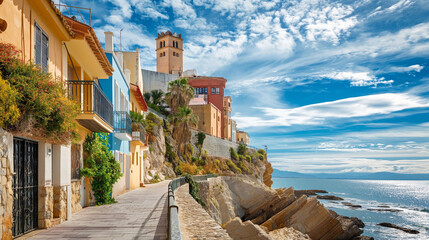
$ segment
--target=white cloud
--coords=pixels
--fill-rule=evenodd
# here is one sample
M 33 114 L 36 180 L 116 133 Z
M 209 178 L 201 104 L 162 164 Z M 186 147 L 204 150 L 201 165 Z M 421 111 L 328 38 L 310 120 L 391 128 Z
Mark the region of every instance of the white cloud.
M 413 4 L 414 4 L 414 2 L 410 0 L 399 0 L 398 2 L 394 4 L 387 8 L 383 9 L 381 8 L 383 7 L 379 6 L 368 16 L 370 17 L 378 15 L 386 14 L 390 14 L 394 12 L 399 12 L 407 8 Z
M 390 85 L 395 81 L 391 80 L 386 80 L 382 77 L 383 78 L 378 78 L 373 75 L 369 72 L 332 72 L 334 73 L 330 73 L 321 75 L 321 77 L 328 78 L 336 80 L 346 80 L 350 81 L 351 86 L 372 86 L 376 87 L 381 84 L 388 85 Z
M 283 20 L 295 37 L 301 41 L 305 41 L 313 42 L 323 40 L 321 41 L 331 42 L 334 44 L 338 44 L 342 35 L 348 35 L 350 29 L 354 27 L 358 22 L 356 17 L 350 15 L 353 13 L 354 9 L 350 6 L 343 5 L 339 3 L 328 3 L 321 1 L 305 0 L 303 1 L 294 1 L 285 3 L 280 11 Z
M 238 115 L 232 116 L 242 128 L 255 127 L 281 126 L 302 125 L 323 125 L 330 120 L 342 119 L 345 121 L 350 118 L 365 117 L 374 115 L 387 114 L 408 109 L 429 107 L 429 102 L 423 98 L 405 93 L 387 93 L 349 98 L 334 101 L 308 105 L 291 109 L 261 108 L 264 115 L 263 117 L 247 117 Z
M 392 66 L 391 71 L 396 72 L 408 72 L 412 71 L 419 72 L 425 67 L 417 64 L 416 65 L 412 65 L 407 67 L 393 67 Z
M 408 173 L 429 173 L 429 159 L 425 159 L 419 160 L 409 159 L 393 161 L 384 159 L 379 159 L 359 157 L 339 157 L 335 155 L 328 155 L 312 154 L 310 153 L 309 155 L 288 157 L 289 156 L 269 158 L 272 163 L 274 168 L 282 170 L 306 173 L 328 173 L 351 172 L 385 172 Z

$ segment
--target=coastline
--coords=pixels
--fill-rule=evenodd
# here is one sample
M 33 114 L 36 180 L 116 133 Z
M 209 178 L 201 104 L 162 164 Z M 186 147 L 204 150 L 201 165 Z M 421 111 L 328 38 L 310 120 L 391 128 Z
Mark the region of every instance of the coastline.
M 273 177 L 273 188 L 288 186 L 292 186 L 297 189 L 320 189 L 327 190 L 327 195 L 334 195 L 343 198 L 343 201 L 319 200 L 329 209 L 350 217 L 358 217 L 365 223 L 364 234 L 379 239 L 427 239 L 429 236 L 429 216 L 427 209 L 428 204 L 424 189 L 429 189 L 429 181 L 425 180 L 386 180 L 342 179 L 325 179 L 303 178 L 283 178 Z M 409 229 L 419 231 L 419 234 L 411 234 L 395 229 L 382 227 L 376 224 L 387 222 Z M 343 204 L 344 201 L 353 205 L 360 205 L 360 207 L 355 207 Z

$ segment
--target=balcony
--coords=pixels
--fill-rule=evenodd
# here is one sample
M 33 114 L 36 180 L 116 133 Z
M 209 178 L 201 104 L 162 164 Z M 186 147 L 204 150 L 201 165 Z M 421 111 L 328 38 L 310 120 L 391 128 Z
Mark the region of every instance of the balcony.
M 79 103 L 80 103 L 80 107 L 81 113 L 76 119 L 80 125 L 84 127 L 93 132 L 102 132 L 113 133 L 113 108 L 112 104 L 99 87 L 94 81 L 90 80 L 79 81 L 77 80 L 68 80 L 67 83 L 69 97 Z
M 131 141 L 132 139 L 132 132 L 131 125 L 132 121 L 128 112 L 124 111 L 115 111 L 114 114 L 114 136 L 119 139 L 125 141 Z
M 148 144 L 148 140 L 149 136 L 146 133 L 145 129 L 141 124 L 133 122 L 132 125 L 132 143 L 136 145 L 145 146 L 149 145 Z

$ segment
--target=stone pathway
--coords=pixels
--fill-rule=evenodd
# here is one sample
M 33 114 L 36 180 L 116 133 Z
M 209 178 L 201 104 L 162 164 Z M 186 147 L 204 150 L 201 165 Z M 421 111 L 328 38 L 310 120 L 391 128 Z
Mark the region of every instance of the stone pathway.
M 167 214 L 168 206 L 167 197 L 168 185 L 169 181 L 164 181 L 160 183 L 147 185 L 145 188 L 139 188 L 124 194 L 116 198 L 118 203 L 109 205 L 85 208 L 77 213 L 72 215 L 72 219 L 47 230 L 42 231 L 29 239 L 98 239 L 102 240 L 113 239 L 160 239 L 165 240 L 167 237 L 167 229 L 168 225 Z
M 205 240 L 214 239 L 231 239 L 224 229 L 222 229 L 220 225 L 197 203 L 189 193 L 189 185 L 185 184 L 177 189 L 175 192 L 175 203 L 179 208 L 179 219 L 181 232 L 183 240 L 192 239 L 207 239 Z

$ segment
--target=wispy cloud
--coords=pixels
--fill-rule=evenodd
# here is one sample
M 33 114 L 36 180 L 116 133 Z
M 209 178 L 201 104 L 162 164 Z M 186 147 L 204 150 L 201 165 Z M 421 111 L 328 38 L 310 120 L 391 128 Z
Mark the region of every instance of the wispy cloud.
M 250 117 L 238 115 L 232 116 L 242 128 L 256 127 L 284 126 L 299 125 L 317 125 L 326 124 L 328 120 L 342 119 L 344 122 L 351 118 L 364 117 L 382 114 L 387 114 L 408 109 L 429 107 L 429 101 L 421 97 L 404 93 L 387 93 L 349 98 L 328 102 L 313 104 L 301 107 L 288 109 L 265 108 L 261 108 L 264 117 Z
M 412 65 L 407 67 L 391 67 L 390 71 L 391 70 L 393 72 L 411 72 L 409 71 L 419 72 L 425 67 L 418 64 L 414 64 L 416 65 Z
M 321 75 L 321 77 L 337 80 L 346 80 L 350 81 L 351 86 L 359 86 L 361 87 L 366 86 L 371 86 L 376 87 L 379 85 L 390 85 L 395 81 L 391 80 L 387 80 L 386 81 L 384 77 L 378 78 L 368 72 L 333 72 L 335 73 L 330 73 Z

